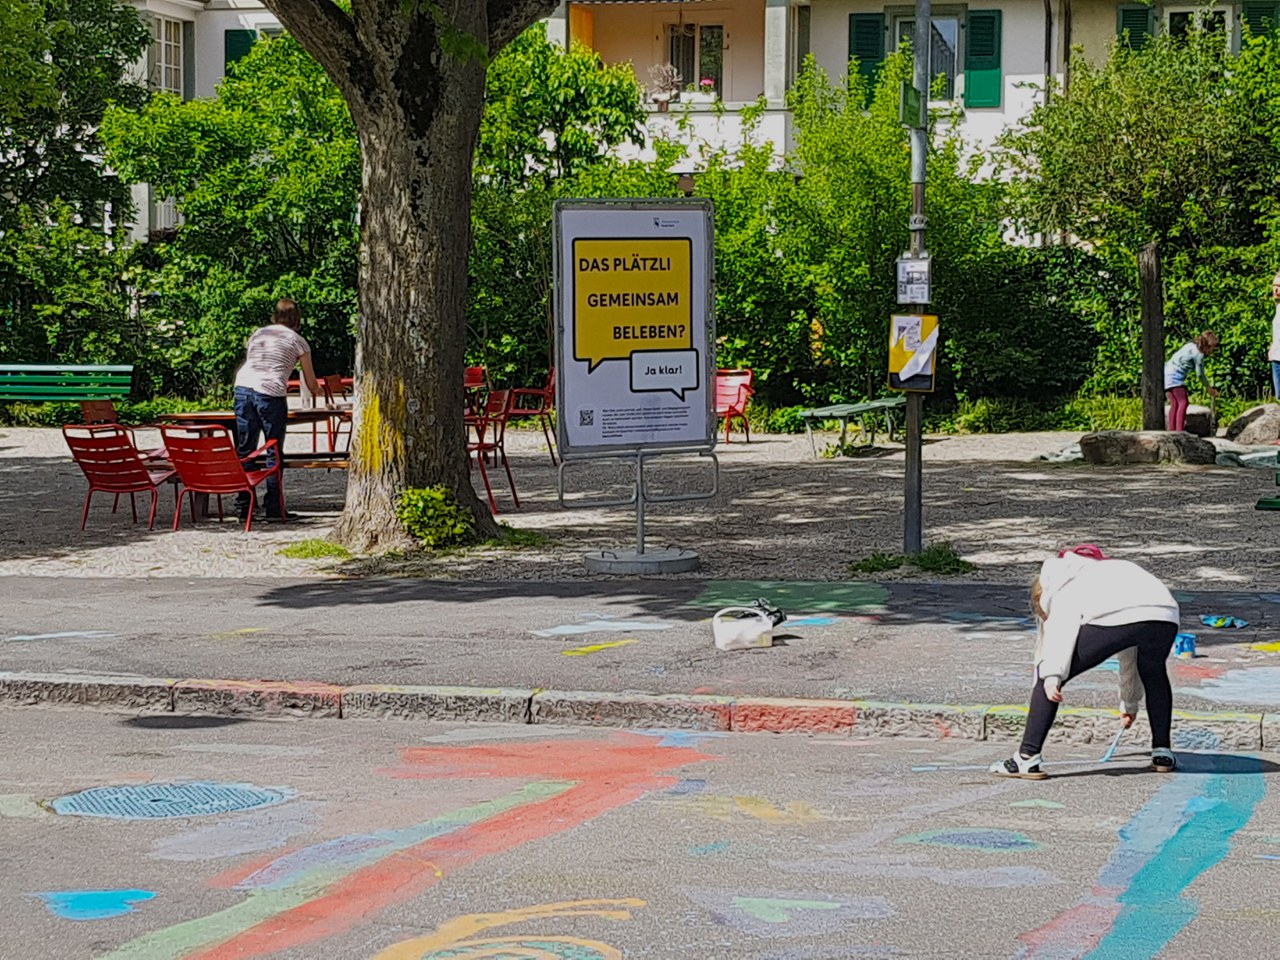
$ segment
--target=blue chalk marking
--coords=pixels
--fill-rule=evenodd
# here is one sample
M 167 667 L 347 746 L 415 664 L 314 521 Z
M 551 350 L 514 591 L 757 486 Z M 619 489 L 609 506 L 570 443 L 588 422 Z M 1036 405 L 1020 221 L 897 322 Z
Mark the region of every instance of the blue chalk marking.
M 697 747 L 703 739 L 723 738 L 727 735 L 723 733 L 679 730 L 638 730 L 632 732 L 644 736 L 660 737 L 658 746 L 669 747 Z
M 694 856 L 704 856 L 723 852 L 729 849 L 731 845 L 731 840 L 721 840 L 707 844 L 690 847 L 688 852 Z
M 1266 790 L 1260 760 L 1244 758 L 1253 769 L 1233 775 L 1214 774 L 1206 778 L 1201 790 L 1200 777 L 1183 775 L 1159 791 L 1120 832 L 1121 843 L 1098 878 L 1099 885 L 1128 888 L 1116 899 L 1123 908 L 1112 929 L 1083 960 L 1148 960 L 1157 956 L 1198 914 L 1198 901 L 1181 896 L 1194 880 L 1228 856 L 1232 836 L 1250 821 Z
M 665 793 L 671 796 L 689 796 L 700 792 L 706 788 L 706 781 L 702 779 L 681 779 Z
M 1109 672 L 1119 673 L 1120 665 L 1118 659 L 1113 658 L 1105 661 L 1099 666 L 1099 669 Z
M 788 619 L 786 622 L 787 626 L 799 627 L 810 626 L 828 626 L 833 625 L 838 622 L 835 618 L 819 616 L 810 616 L 796 619 Z
M 114 918 L 132 912 L 134 904 L 144 902 L 154 898 L 156 893 L 150 891 L 126 889 L 122 890 L 44 892 L 30 894 L 42 900 L 49 912 L 61 918 L 76 921 L 88 921 Z

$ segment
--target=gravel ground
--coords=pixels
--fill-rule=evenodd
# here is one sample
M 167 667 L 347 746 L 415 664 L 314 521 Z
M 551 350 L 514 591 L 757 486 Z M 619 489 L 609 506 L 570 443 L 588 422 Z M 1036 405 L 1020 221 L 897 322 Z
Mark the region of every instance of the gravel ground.
M 1273 589 L 1280 580 L 1280 517 L 1252 509 L 1257 498 L 1274 492 L 1269 473 L 1237 468 L 1181 466 L 1106 468 L 1032 461 L 1079 439 L 1075 432 L 929 438 L 924 451 L 925 542 L 948 541 L 979 569 L 961 579 L 1007 583 L 1028 579 L 1046 552 L 1074 542 L 1099 542 L 1117 556 L 1136 558 L 1179 587 Z M 503 521 L 550 536 L 549 545 L 515 551 L 487 549 L 452 555 L 345 565 L 284 558 L 278 551 L 292 541 L 328 535 L 341 507 L 345 477 L 341 471 L 294 471 L 287 475 L 289 508 L 302 514 L 302 523 L 243 530 L 232 520 L 169 531 L 172 498 L 165 492 L 155 532 L 131 525 L 126 510 L 112 516 L 107 497 L 96 497 L 85 533 L 77 528 L 85 484 L 56 430 L 0 429 L 0 499 L 10 519 L 0 532 L 0 575 L 113 576 L 290 576 L 369 571 L 473 579 L 587 579 L 580 558 L 584 550 L 634 546 L 634 514 L 625 508 L 564 510 L 557 501 L 556 478 L 540 434 L 520 431 L 507 438 L 523 509 L 513 510 L 502 471 L 490 471 Z M 719 492 L 713 499 L 648 508 L 648 545 L 694 547 L 704 559 L 697 578 L 844 580 L 848 563 L 874 552 L 898 553 L 901 546 L 903 466 L 902 448 L 887 444 L 860 458 L 815 459 L 804 436 L 766 436 L 719 446 Z M 617 463 L 574 465 L 565 475 L 569 490 L 597 498 L 624 491 L 632 467 Z M 708 490 L 712 481 L 709 461 L 685 458 L 652 468 L 652 492 Z M 878 580 L 910 577 L 910 571 L 877 576 Z

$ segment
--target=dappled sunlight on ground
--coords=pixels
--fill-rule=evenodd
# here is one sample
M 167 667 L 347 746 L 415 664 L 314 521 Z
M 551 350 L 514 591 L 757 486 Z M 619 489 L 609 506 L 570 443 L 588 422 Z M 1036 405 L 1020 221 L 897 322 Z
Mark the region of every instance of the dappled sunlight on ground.
M 1045 554 L 1078 542 L 1098 542 L 1115 555 L 1139 560 L 1181 586 L 1225 584 L 1265 588 L 1280 583 L 1280 517 L 1254 512 L 1253 501 L 1270 490 L 1271 475 L 1246 469 L 1155 466 L 1114 468 L 1032 462 L 1034 455 L 1053 452 L 1079 437 L 1075 433 L 932 438 L 924 449 L 925 542 L 949 541 L 980 569 L 959 579 L 1016 582 L 1027 580 Z M 715 499 L 647 507 L 647 544 L 693 548 L 703 556 L 699 578 L 845 580 L 849 563 L 875 552 L 901 552 L 903 457 L 900 447 L 885 445 L 884 457 L 814 458 L 804 437 L 769 437 L 745 445 L 737 435 L 730 445 L 719 444 L 720 490 Z M 173 492 L 163 492 L 155 531 L 129 524 L 127 501 L 113 517 L 108 497 L 95 498 L 87 532 L 77 529 L 85 484 L 56 430 L 0 430 L 0 506 L 8 515 L 0 533 L 0 574 L 33 573 L 92 576 L 283 576 L 340 571 L 333 561 L 289 560 L 278 553 L 289 542 L 328 535 L 341 509 L 346 475 L 339 471 L 292 471 L 286 476 L 289 508 L 302 514 L 302 523 L 242 531 L 234 520 L 171 531 Z M 516 550 L 488 548 L 436 557 L 401 558 L 378 565 L 383 572 L 478 579 L 584 579 L 580 554 L 591 549 L 631 548 L 635 538 L 634 510 L 624 507 L 563 510 L 556 495 L 556 475 L 540 433 L 516 430 L 507 438 L 522 509 L 515 511 L 502 470 L 489 470 L 502 521 L 549 537 L 547 545 Z M 583 498 L 628 496 L 635 468 L 627 462 L 574 464 L 569 473 L 570 488 Z M 655 493 L 707 491 L 711 481 L 707 461 L 688 457 L 655 465 L 648 484 Z M 909 569 L 884 575 L 884 580 L 915 576 Z M 368 563 L 344 569 L 365 573 Z

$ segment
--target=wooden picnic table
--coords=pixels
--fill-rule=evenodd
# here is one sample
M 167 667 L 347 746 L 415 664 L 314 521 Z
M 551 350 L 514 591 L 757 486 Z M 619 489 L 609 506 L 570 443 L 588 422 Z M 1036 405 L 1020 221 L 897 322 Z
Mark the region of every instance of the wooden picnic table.
M 856 417 L 859 422 L 859 436 L 866 439 L 868 435 L 866 420 L 868 414 L 883 413 L 887 423 L 889 439 L 894 440 L 894 431 L 893 410 L 905 406 L 906 400 L 904 395 L 853 404 L 839 404 L 799 411 L 800 418 L 804 420 L 806 431 L 813 453 L 817 456 L 816 446 L 813 435 L 813 423 L 829 420 L 838 420 L 842 423 L 839 443 L 843 447 L 846 442 L 849 421 Z M 874 444 L 875 432 L 873 420 L 869 441 Z
M 287 468 L 305 468 L 346 469 L 349 465 L 349 456 L 346 452 L 316 451 L 286 452 L 282 452 L 282 467 Z M 184 426 L 213 425 L 223 426 L 234 436 L 236 432 L 236 417 L 234 411 L 219 410 L 164 414 L 156 418 L 163 422 Z M 336 405 L 288 409 L 287 423 L 320 423 L 349 417 L 351 413 L 351 404 L 334 404 Z

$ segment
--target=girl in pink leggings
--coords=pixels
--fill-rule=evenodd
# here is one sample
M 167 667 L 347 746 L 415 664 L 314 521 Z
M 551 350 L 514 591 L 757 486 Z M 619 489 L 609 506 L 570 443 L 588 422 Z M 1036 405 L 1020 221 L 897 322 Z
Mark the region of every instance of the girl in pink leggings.
M 1219 344 L 1218 336 L 1210 331 L 1206 331 L 1182 347 L 1166 362 L 1164 372 L 1164 386 L 1169 402 L 1168 429 L 1172 431 L 1184 431 L 1188 405 L 1187 377 L 1193 370 L 1204 384 L 1211 397 L 1219 396 L 1219 391 L 1210 384 L 1204 372 L 1204 360 L 1215 352 Z

